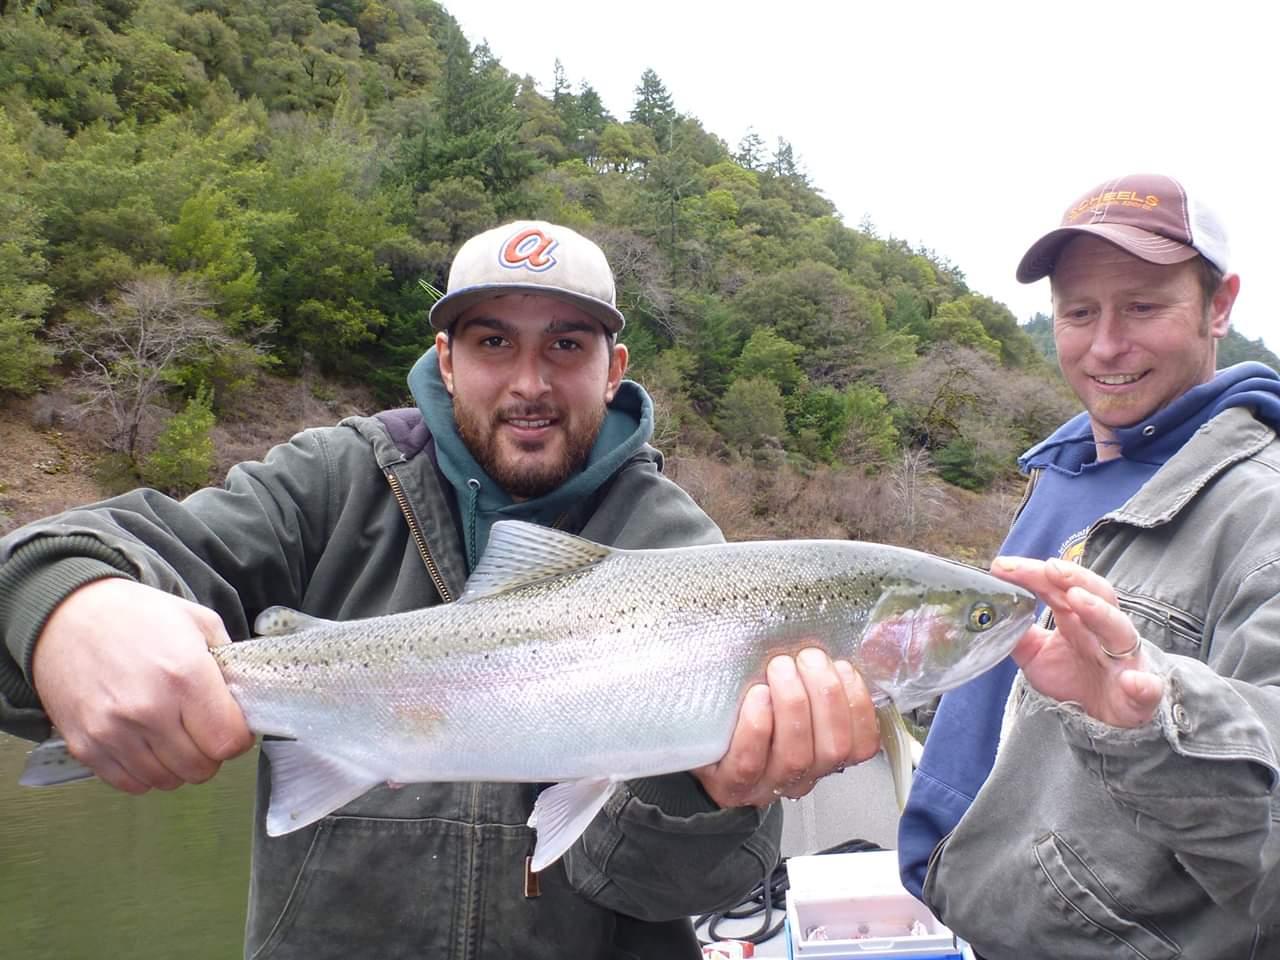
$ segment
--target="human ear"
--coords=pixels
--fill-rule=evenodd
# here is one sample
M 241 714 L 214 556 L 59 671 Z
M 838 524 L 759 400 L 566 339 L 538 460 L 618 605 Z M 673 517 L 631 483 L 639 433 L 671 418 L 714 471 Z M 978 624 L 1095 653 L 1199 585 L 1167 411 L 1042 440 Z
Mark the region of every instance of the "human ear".
M 446 332 L 442 331 L 436 334 L 435 344 L 437 351 L 437 359 L 441 378 L 449 394 L 453 396 L 454 392 L 453 383 L 453 370 L 450 338 Z

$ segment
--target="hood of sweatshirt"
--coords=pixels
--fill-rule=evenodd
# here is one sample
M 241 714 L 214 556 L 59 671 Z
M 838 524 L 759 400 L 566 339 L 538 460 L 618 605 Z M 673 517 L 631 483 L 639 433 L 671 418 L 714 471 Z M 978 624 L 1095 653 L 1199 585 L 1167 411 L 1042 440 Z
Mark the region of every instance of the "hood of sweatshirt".
M 1222 411 L 1233 406 L 1251 406 L 1255 417 L 1280 432 L 1280 374 L 1261 363 L 1245 362 L 1220 370 L 1212 380 L 1188 390 L 1173 402 L 1137 424 L 1114 431 L 1123 457 L 1127 460 L 1163 464 L 1205 423 Z M 1088 413 L 1081 413 L 1064 424 L 1049 437 L 1026 452 L 1018 461 L 1023 472 L 1046 467 L 1074 475 L 1097 458 Z
M 435 441 L 439 465 L 457 497 L 470 569 L 474 568 L 487 540 L 492 523 L 502 519 L 520 519 L 553 527 L 560 516 L 584 498 L 590 496 L 650 439 L 653 429 L 653 405 L 650 397 L 638 383 L 624 379 L 609 406 L 599 433 L 584 467 L 555 489 L 539 497 L 517 502 L 483 470 L 461 438 L 454 417 L 452 400 L 440 375 L 436 350 L 433 345 L 415 364 L 407 378 L 411 393 Z

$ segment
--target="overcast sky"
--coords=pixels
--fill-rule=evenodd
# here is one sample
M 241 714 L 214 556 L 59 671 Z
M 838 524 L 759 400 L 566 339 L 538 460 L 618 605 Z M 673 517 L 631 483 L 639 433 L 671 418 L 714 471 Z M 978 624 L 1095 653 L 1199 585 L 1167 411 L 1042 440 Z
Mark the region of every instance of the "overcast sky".
M 790 141 L 809 177 L 852 227 L 868 215 L 880 233 L 928 247 L 963 270 L 970 287 L 1008 305 L 1022 322 L 1049 306 L 1047 281 L 1024 287 L 1012 278 L 1022 253 L 1080 193 L 1109 177 L 1136 171 L 1172 173 L 1210 200 L 1228 227 L 1242 291 L 1232 318 L 1237 330 L 1280 351 L 1280 313 L 1270 261 L 1280 227 L 1280 163 L 1276 147 L 1280 86 L 1280 18 L 1267 0 L 1042 3 L 864 2 L 728 0 L 568 0 L 533 4 L 498 0 L 445 0 L 473 44 L 486 40 L 503 65 L 549 92 L 555 59 L 560 58 L 574 88 L 584 79 L 597 89 L 611 113 L 626 120 L 642 70 L 652 66 L 673 95 L 676 107 L 735 148 L 750 126 L 772 145 L 779 135 Z

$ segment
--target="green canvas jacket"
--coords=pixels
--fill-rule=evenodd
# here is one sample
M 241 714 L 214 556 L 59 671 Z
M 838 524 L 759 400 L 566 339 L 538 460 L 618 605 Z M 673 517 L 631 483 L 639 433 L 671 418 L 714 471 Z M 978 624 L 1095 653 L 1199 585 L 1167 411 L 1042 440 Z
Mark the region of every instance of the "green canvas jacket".
M 254 958 L 379 958 L 672 958 L 700 956 L 687 916 L 736 902 L 778 862 L 781 809 L 718 809 L 688 773 L 633 781 L 620 790 L 563 859 L 540 874 L 540 895 L 526 898 L 524 869 L 534 836 L 526 823 L 540 784 L 440 783 L 376 789 L 316 824 L 281 837 L 267 838 L 263 822 L 270 785 L 270 766 L 260 758 L 245 955 Z M 8 656 L 0 655 L 0 728 L 31 738 L 46 736 L 49 725 L 28 682 L 32 644 L 49 611 L 74 588 L 103 576 L 125 576 L 209 606 L 221 616 L 232 639 L 245 639 L 258 611 L 278 603 L 327 619 L 349 619 L 409 610 L 457 598 L 467 573 L 453 498 L 432 457 L 432 441 L 417 410 L 407 409 L 302 432 L 263 459 L 233 467 L 223 488 L 204 489 L 179 502 L 144 489 L 24 527 L 0 541 L 0 626 Z M 676 485 L 661 475 L 662 455 L 647 445 L 593 494 L 562 515 L 557 527 L 627 549 L 718 542 L 719 530 Z

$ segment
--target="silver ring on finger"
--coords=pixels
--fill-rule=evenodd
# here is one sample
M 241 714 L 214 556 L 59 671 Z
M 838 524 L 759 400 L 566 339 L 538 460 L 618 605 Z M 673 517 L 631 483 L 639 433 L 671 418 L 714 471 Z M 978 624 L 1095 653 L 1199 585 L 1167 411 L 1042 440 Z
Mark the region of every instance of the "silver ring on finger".
M 1114 652 L 1110 650 L 1099 639 L 1099 647 L 1104 655 L 1114 660 L 1123 660 L 1131 657 L 1137 652 L 1141 645 L 1141 637 L 1136 635 L 1133 644 L 1125 650 L 1120 652 Z

